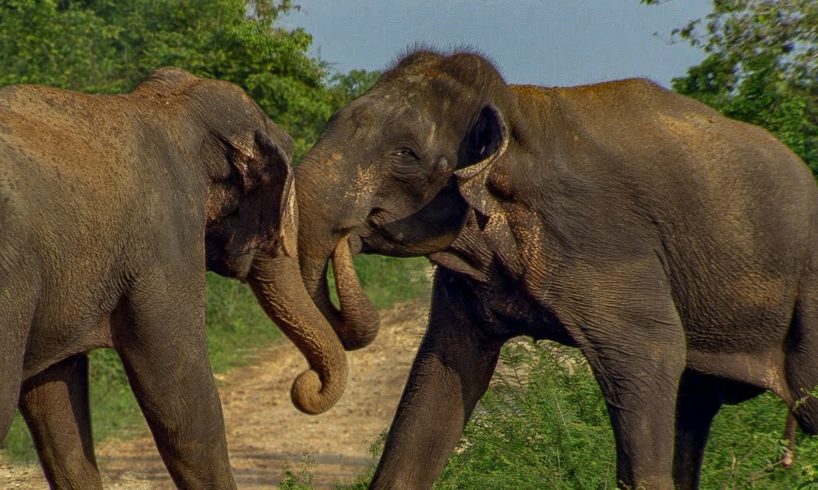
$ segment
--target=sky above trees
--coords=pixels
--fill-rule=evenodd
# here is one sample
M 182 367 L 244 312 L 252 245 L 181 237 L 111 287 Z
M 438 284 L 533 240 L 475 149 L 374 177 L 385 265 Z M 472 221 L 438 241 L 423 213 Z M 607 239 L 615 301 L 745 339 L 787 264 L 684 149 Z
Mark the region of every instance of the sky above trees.
M 682 42 L 670 44 L 671 30 L 710 12 L 713 6 L 709 0 L 678 0 L 648 7 L 635 0 L 379 0 L 297 0 L 301 11 L 292 12 L 280 19 L 282 26 L 301 27 L 314 36 L 313 50 L 324 60 L 334 64 L 342 72 L 360 68 L 371 70 L 380 70 L 409 46 L 419 42 L 442 48 L 471 45 L 492 58 L 510 82 L 546 85 L 570 85 L 637 76 L 648 77 L 669 88 L 671 78 L 685 75 L 687 68 L 700 62 L 704 56 L 702 52 Z

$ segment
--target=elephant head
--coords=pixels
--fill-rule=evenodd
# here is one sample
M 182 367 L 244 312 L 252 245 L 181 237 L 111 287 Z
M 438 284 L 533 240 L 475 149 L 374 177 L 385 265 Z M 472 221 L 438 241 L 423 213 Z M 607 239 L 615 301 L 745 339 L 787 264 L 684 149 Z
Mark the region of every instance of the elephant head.
M 470 53 L 458 53 L 448 56 L 421 50 L 406 57 L 382 75 L 370 90 L 334 115 L 320 139 L 305 157 L 297 170 L 299 208 L 304 225 L 300 230 L 301 264 L 305 285 L 323 312 L 331 319 L 339 318 L 328 299 L 324 278 L 329 258 L 351 244 L 353 250 L 399 256 L 429 255 L 447 248 L 464 225 L 470 207 L 487 205 L 483 184 L 489 167 L 505 152 L 511 133 L 509 123 L 517 119 L 516 102 L 508 87 L 494 68 L 481 57 Z M 348 297 L 340 304 L 344 323 L 355 328 L 337 330 L 345 344 L 371 338 L 375 332 L 361 326 L 372 325 L 373 312 L 352 275 L 344 282 L 337 282 L 339 297 Z M 342 270 L 351 267 L 341 263 Z
M 274 124 L 241 88 L 226 82 L 201 79 L 181 70 L 166 67 L 155 72 L 134 92 L 149 91 L 180 97 L 184 100 L 180 108 L 188 122 L 185 131 L 202 135 L 192 150 L 198 153 L 192 156 L 204 170 L 207 191 L 206 210 L 205 251 L 207 269 L 224 276 L 246 281 L 251 287 L 264 310 L 306 357 L 310 368 L 295 379 L 291 394 L 295 406 L 306 413 L 320 413 L 331 407 L 343 393 L 347 376 L 347 365 L 343 348 L 334 332 L 308 295 L 302 281 L 297 257 L 298 239 L 298 215 L 292 169 L 290 163 L 293 146 L 291 138 Z M 169 135 L 185 139 L 191 135 Z

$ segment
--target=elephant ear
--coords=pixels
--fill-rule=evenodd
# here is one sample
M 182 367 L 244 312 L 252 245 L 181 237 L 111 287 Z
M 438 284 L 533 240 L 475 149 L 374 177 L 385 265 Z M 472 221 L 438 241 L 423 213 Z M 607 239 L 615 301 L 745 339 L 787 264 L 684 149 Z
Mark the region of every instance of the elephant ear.
M 462 142 L 458 152 L 458 167 L 454 172 L 457 179 L 460 192 L 469 204 L 482 214 L 486 215 L 490 214 L 490 202 L 485 183 L 490 168 L 506 150 L 509 142 L 509 133 L 502 115 L 498 109 L 492 104 L 488 104 L 481 109 L 475 121 L 471 126 Z
M 293 174 L 289 154 L 262 131 L 256 130 L 253 137 L 253 148 L 249 151 L 233 144 L 234 155 L 230 160 L 232 166 L 238 175 L 243 196 L 239 214 L 238 230 L 251 231 L 254 236 L 248 237 L 247 244 L 248 248 L 256 248 L 278 256 L 283 255 L 297 257 L 297 212 Z

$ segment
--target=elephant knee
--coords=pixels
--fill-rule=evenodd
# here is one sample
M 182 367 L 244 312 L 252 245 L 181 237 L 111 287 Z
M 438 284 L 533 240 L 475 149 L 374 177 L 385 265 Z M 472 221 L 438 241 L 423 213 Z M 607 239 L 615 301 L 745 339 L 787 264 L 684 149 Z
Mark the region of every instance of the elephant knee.
M 796 402 L 796 406 L 793 411 L 793 413 L 801 429 L 806 433 L 810 435 L 818 435 L 818 398 L 814 394 L 810 394 Z

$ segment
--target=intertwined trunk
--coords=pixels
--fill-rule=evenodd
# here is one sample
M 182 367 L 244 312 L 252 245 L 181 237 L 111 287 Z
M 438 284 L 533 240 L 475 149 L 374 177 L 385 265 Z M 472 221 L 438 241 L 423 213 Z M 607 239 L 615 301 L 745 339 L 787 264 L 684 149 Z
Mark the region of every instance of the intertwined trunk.
M 318 308 L 330 323 L 347 351 L 365 347 L 375 339 L 380 324 L 377 311 L 363 291 L 356 275 L 348 240 L 348 231 L 339 227 L 339 223 L 354 222 L 354 210 L 340 205 L 331 199 L 339 191 L 325 188 L 334 184 L 326 178 L 326 166 L 316 160 L 320 150 L 313 149 L 296 172 L 298 206 L 300 215 L 299 242 L 299 254 L 304 285 Z M 331 303 L 326 275 L 331 259 L 341 311 Z
M 313 414 L 324 412 L 335 404 L 343 393 L 348 375 L 348 368 L 344 351 L 336 334 L 316 307 L 304 287 L 297 260 L 289 257 L 275 257 L 259 252 L 255 257 L 248 282 L 266 313 L 272 318 L 285 334 L 301 351 L 309 363 L 310 369 L 300 374 L 293 383 L 291 394 L 294 405 L 303 412 Z

